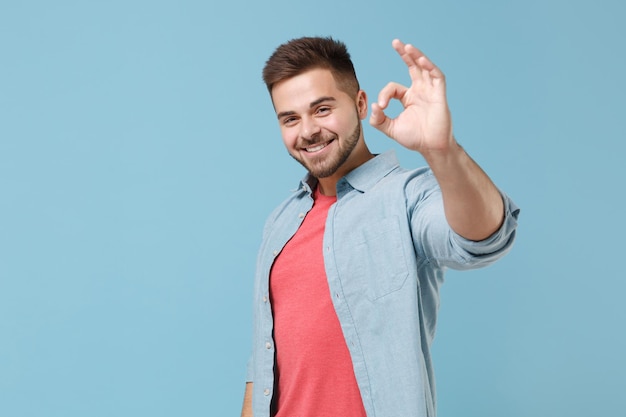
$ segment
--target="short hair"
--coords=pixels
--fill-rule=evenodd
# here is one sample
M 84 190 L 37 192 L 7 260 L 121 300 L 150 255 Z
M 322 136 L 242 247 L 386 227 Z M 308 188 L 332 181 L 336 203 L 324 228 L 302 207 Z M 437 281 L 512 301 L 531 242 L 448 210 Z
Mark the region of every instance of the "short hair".
M 270 94 L 275 84 L 298 75 L 306 71 L 317 68 L 328 69 L 333 76 L 338 88 L 351 96 L 355 96 L 360 89 L 355 70 L 346 46 L 343 42 L 335 40 L 330 37 L 303 37 L 293 39 L 279 46 L 267 61 L 263 70 L 263 80 Z

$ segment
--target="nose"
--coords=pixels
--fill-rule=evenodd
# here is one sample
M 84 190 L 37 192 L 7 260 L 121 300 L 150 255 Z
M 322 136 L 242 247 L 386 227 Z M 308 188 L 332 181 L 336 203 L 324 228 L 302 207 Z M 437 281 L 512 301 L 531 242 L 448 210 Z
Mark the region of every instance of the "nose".
M 301 127 L 300 134 L 303 139 L 310 140 L 314 138 L 320 134 L 321 129 L 314 119 L 309 117 L 307 117 L 302 119 L 301 123 Z

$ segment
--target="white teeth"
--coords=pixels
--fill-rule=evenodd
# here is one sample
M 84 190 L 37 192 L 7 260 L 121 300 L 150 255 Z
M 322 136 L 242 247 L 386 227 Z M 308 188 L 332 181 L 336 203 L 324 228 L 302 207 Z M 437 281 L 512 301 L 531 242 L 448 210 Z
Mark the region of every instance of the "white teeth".
M 316 152 L 322 149 L 328 145 L 328 143 L 324 143 L 317 146 L 310 148 L 306 148 L 304 149 L 308 152 Z

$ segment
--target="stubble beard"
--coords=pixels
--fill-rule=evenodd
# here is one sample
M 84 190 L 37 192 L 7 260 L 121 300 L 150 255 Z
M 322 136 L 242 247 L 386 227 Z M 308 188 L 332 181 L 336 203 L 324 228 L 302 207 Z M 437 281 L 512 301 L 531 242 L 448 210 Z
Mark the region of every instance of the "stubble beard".
M 319 140 L 311 141 L 315 143 L 323 143 L 334 139 L 337 143 L 338 147 L 337 151 L 333 154 L 313 161 L 305 161 L 297 155 L 289 154 L 298 162 L 307 169 L 311 176 L 318 178 L 325 178 L 333 175 L 347 160 L 356 146 L 361 134 L 361 122 L 357 120 L 356 126 L 353 132 L 342 144 L 337 135 L 326 137 L 320 137 Z

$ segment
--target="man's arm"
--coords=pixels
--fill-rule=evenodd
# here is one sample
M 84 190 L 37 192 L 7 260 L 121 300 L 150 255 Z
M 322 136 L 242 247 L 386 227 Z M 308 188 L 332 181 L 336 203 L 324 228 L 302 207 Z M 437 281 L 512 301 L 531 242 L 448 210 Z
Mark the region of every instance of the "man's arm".
M 442 191 L 445 214 L 449 225 L 458 234 L 469 240 L 479 241 L 487 238 L 499 229 L 504 219 L 504 206 L 502 197 L 493 183 L 484 172 L 456 142 L 454 148 L 446 152 L 423 155 L 433 171 Z
M 453 135 L 450 112 L 447 104 L 445 78 L 443 74 L 423 53 L 413 46 L 394 40 L 393 46 L 408 67 L 412 83 L 409 88 L 396 83 L 390 83 L 381 90 L 377 103 L 372 104 L 370 124 L 407 148 L 420 152 L 427 162 L 435 175 L 442 191 L 446 219 L 453 230 L 464 238 L 477 241 L 487 238 L 499 228 L 504 218 L 504 205 L 500 193 L 486 174 L 469 156 L 456 141 Z M 385 115 L 384 110 L 392 99 L 400 100 L 404 109 L 394 120 Z
M 241 417 L 253 417 L 252 404 L 253 382 L 247 382 L 246 384 L 243 403 Z

